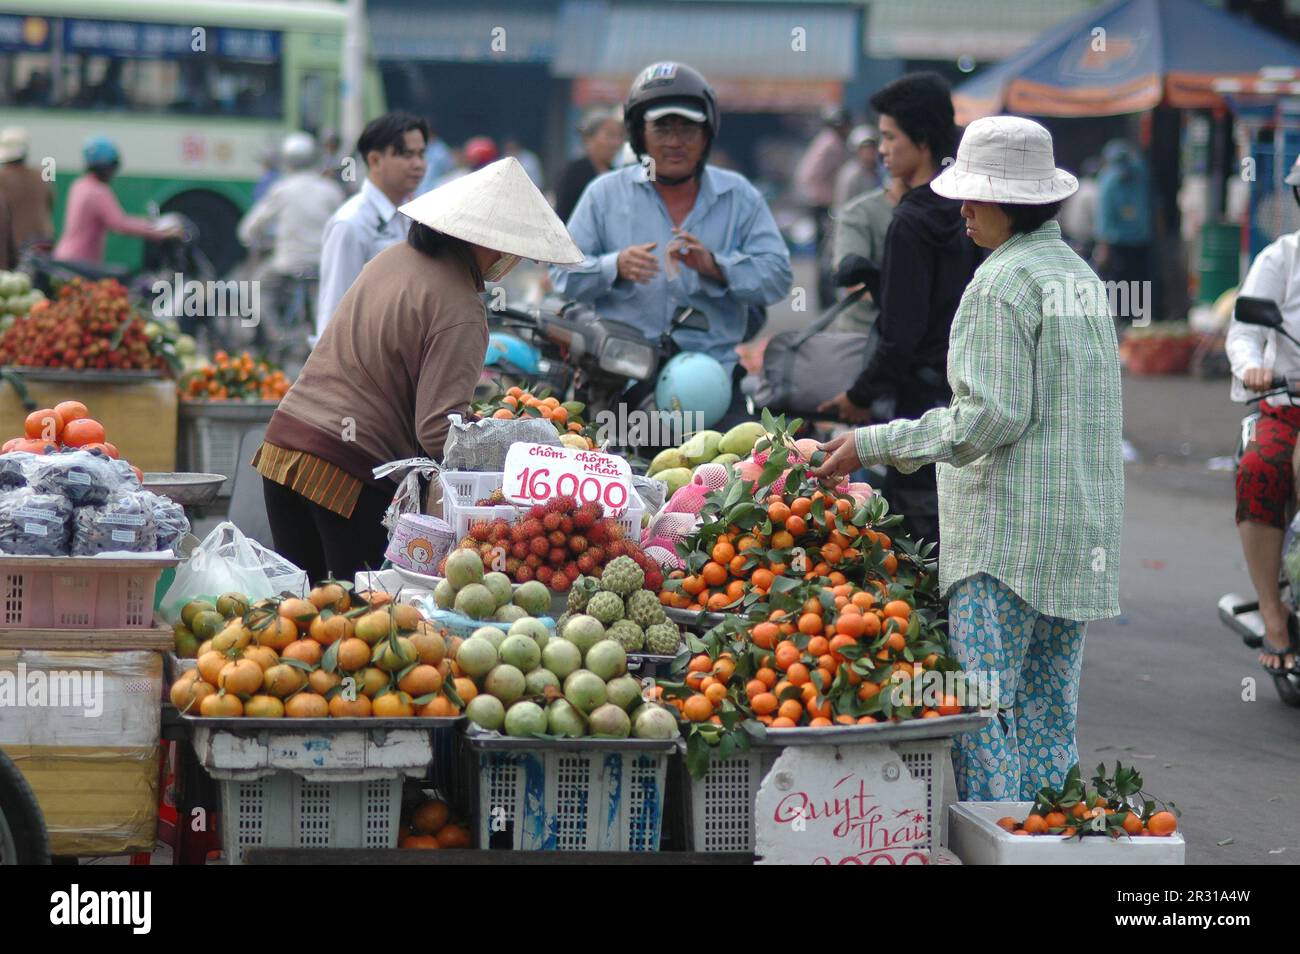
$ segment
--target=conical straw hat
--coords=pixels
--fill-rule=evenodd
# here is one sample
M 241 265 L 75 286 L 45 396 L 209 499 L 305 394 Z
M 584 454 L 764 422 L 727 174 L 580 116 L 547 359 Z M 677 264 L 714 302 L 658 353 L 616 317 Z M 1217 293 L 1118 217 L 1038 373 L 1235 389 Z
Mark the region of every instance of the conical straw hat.
M 535 261 L 562 265 L 580 263 L 585 257 L 573 241 L 564 225 L 514 157 L 506 157 L 422 195 L 399 208 L 400 212 L 435 230 L 483 247 Z

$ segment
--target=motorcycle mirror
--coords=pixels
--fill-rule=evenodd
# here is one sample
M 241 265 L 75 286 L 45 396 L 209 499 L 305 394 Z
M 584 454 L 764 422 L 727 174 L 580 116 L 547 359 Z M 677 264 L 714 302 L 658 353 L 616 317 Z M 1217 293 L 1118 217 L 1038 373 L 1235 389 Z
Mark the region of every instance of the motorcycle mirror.
M 835 270 L 833 278 L 834 284 L 838 287 L 865 285 L 875 299 L 879 296 L 880 270 L 877 264 L 860 255 L 850 254 L 841 259 Z
M 672 328 L 683 328 L 703 332 L 709 330 L 710 325 L 707 315 L 690 306 L 680 310 L 674 317 L 672 323 Z
M 1277 329 L 1281 327 L 1283 320 L 1278 304 L 1274 300 L 1250 296 L 1237 296 L 1234 311 L 1234 318 L 1240 323 Z

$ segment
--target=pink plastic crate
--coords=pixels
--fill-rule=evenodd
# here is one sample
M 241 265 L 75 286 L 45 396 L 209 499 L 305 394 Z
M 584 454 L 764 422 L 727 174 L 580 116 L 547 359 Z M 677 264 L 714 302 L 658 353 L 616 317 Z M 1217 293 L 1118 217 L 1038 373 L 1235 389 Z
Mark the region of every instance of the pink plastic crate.
M 142 559 L 108 559 L 96 557 L 26 557 L 0 556 L 0 628 L 23 629 L 144 629 L 153 626 L 155 591 L 163 569 L 177 565 L 174 558 Z

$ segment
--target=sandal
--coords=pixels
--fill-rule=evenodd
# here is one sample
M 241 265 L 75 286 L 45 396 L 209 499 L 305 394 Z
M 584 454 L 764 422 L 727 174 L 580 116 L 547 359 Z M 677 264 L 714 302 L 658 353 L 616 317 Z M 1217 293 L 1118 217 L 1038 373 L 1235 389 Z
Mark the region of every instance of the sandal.
M 1294 626 L 1288 626 L 1288 643 L 1286 647 L 1280 650 L 1271 646 L 1266 639 L 1261 642 L 1260 652 L 1278 657 L 1278 665 L 1270 665 L 1261 662 L 1261 666 L 1269 673 L 1276 676 L 1300 671 L 1300 640 L 1297 636 Z M 1282 664 L 1283 658 L 1288 655 L 1292 656 L 1292 663 L 1289 667 Z

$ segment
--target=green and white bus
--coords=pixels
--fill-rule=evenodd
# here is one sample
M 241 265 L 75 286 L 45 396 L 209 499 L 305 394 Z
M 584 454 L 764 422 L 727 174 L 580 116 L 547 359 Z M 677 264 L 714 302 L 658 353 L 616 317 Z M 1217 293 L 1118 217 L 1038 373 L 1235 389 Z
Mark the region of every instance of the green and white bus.
M 107 135 L 119 145 L 123 166 L 112 184 L 126 212 L 140 215 L 154 202 L 162 211 L 182 212 L 200 225 L 201 245 L 222 273 L 241 255 L 234 228 L 251 203 L 254 186 L 265 171 L 260 160 L 287 132 L 302 128 L 315 133 L 338 129 L 346 12 L 343 3 L 228 0 L 0 0 L 0 126 L 19 125 L 31 133 L 31 164 L 53 159 L 57 230 L 62 225 L 64 198 L 71 183 L 82 171 L 81 145 L 90 135 Z M 141 261 L 142 241 L 114 235 L 108 243 L 107 260 L 134 267 Z M 369 118 L 383 111 L 382 93 L 375 73 L 368 70 L 363 88 L 364 113 Z

